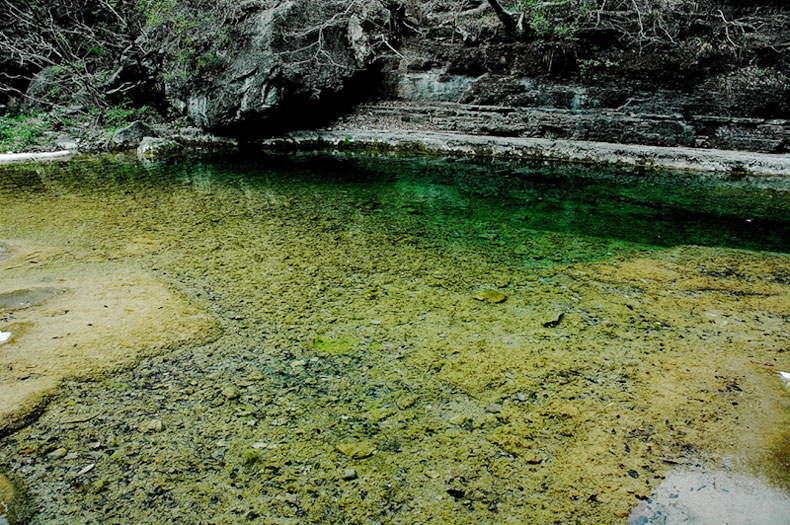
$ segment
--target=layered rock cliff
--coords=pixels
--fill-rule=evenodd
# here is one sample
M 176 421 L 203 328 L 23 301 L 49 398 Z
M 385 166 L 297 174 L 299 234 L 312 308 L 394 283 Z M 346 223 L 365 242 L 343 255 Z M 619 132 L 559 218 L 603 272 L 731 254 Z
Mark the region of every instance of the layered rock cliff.
M 427 29 L 411 35 L 402 48 L 400 59 L 389 63 L 380 97 L 360 107 L 350 121 L 376 127 L 389 126 L 505 136 L 557 138 L 654 145 L 733 149 L 778 153 L 790 151 L 790 80 L 788 76 L 789 35 L 779 26 L 763 25 L 764 34 L 742 28 L 737 41 L 730 17 L 753 21 L 770 8 L 765 5 L 735 8 L 725 2 L 708 2 L 707 9 L 694 13 L 684 27 L 675 27 L 675 34 L 642 49 L 626 45 L 610 32 L 579 32 L 572 41 L 560 42 L 512 37 L 494 23 L 485 4 L 459 14 L 433 9 L 421 11 L 420 26 Z M 473 39 L 462 29 L 476 23 L 484 25 Z M 782 10 L 772 12 L 781 19 L 787 15 Z
M 78 89 L 83 101 L 131 101 L 188 116 L 196 124 L 215 133 L 244 138 L 275 135 L 287 129 L 317 127 L 346 114 L 339 126 L 433 129 L 502 136 L 555 138 L 655 145 L 734 149 L 780 153 L 790 150 L 790 11 L 780 2 L 759 0 L 747 6 L 727 0 L 655 2 L 648 0 L 487 1 L 475 0 L 341 0 L 191 1 L 177 4 L 146 1 L 122 3 L 133 21 L 119 25 L 128 32 L 114 69 L 101 76 L 102 84 Z M 64 103 L 47 95 L 48 78 L 54 86 L 67 69 L 54 66 L 42 73 L 21 59 L 12 68 L 36 74 L 27 91 L 27 101 Z

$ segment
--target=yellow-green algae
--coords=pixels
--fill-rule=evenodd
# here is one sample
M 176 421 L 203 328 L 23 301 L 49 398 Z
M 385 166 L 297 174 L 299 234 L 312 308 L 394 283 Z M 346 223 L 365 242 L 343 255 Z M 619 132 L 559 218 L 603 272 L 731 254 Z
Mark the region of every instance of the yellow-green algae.
M 61 379 L 91 377 L 132 364 L 141 356 L 192 342 L 205 342 L 217 333 L 216 321 L 175 295 L 159 282 L 131 267 L 91 262 L 80 264 L 70 261 L 67 252 L 13 241 L 4 241 L 4 255 L 0 260 L 0 322 L 10 337 L 0 349 L 0 433 L 5 433 L 19 426 L 40 410 Z
M 549 169 L 503 173 L 503 167 L 373 158 L 295 162 L 268 157 L 241 164 L 192 161 L 141 168 L 122 158 L 0 171 L 0 237 L 63 248 L 76 263 L 116 264 L 148 273 L 222 319 L 225 336 L 205 346 L 187 345 L 96 383 L 70 383 L 37 422 L 2 440 L 2 462 L 27 483 L 38 507 L 36 523 L 158 523 L 169 519 L 192 523 L 621 523 L 638 500 L 647 496 L 675 465 L 726 462 L 787 489 L 789 396 L 775 370 L 789 370 L 790 257 L 726 247 L 780 249 L 788 234 L 788 192 L 696 179 L 642 179 L 614 174 L 572 176 Z M 508 300 L 498 304 L 474 299 L 481 290 L 499 290 Z

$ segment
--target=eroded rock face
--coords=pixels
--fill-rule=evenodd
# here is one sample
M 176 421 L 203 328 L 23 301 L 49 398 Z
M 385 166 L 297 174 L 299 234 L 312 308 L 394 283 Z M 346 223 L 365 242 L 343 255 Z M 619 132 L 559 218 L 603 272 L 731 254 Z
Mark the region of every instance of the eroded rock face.
M 385 25 L 387 11 L 374 1 L 335 2 L 336 6 L 331 2 L 319 9 L 314 2 L 295 0 L 282 3 L 271 9 L 247 8 L 235 38 L 217 44 L 211 54 L 223 62 L 211 71 L 199 73 L 199 78 L 175 78 L 165 82 L 165 90 L 171 101 L 200 127 L 225 134 L 238 134 L 241 129 L 246 133 L 265 134 L 306 121 L 336 104 L 335 96 L 348 89 L 352 82 L 370 67 L 374 54 L 371 44 L 373 34 Z M 165 69 L 174 57 L 165 57 Z
M 45 109 L 49 107 L 52 101 L 51 90 L 58 82 L 62 82 L 63 74 L 55 67 L 47 67 L 42 70 L 32 77 L 24 98 L 21 109 L 26 112 L 32 112 Z
M 141 121 L 136 121 L 117 131 L 113 134 L 111 141 L 113 147 L 117 149 L 132 148 L 138 146 L 145 137 L 155 137 L 156 133 L 151 127 Z

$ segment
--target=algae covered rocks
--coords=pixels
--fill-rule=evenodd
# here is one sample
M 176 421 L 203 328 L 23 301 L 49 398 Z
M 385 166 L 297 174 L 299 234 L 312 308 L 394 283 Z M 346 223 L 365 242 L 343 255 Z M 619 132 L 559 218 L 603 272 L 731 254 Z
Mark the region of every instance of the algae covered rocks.
M 474 298 L 479 301 L 494 303 L 500 303 L 504 302 L 508 297 L 504 294 L 496 290 L 484 290 L 474 295 Z

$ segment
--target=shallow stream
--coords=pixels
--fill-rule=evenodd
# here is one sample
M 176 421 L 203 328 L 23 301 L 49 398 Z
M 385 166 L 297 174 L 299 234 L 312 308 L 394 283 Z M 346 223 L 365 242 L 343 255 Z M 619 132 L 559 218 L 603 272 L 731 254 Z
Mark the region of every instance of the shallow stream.
M 790 369 L 790 185 L 783 181 L 722 179 L 688 174 L 387 156 L 304 154 L 295 156 L 261 155 L 253 159 L 188 159 L 144 165 L 127 156 L 86 158 L 69 162 L 0 167 L 0 332 L 12 334 L 0 347 L 0 412 L 0 466 L 14 481 L 33 523 L 625 523 L 632 509 L 655 493 L 667 473 L 684 468 L 707 468 L 759 479 L 784 494 L 790 487 L 790 393 L 777 372 Z

